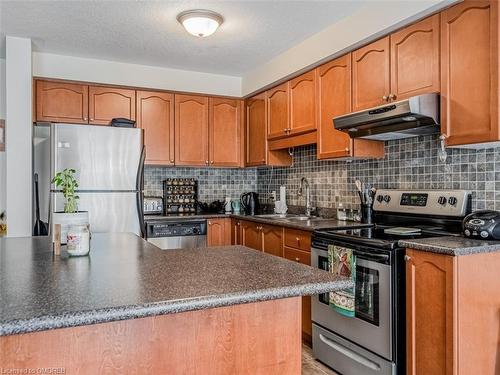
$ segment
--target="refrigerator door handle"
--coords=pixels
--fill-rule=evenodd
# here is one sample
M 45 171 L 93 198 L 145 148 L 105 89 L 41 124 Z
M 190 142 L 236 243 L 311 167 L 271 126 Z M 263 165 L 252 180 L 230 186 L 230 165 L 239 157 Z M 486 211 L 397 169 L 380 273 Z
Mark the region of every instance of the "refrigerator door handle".
M 143 146 L 142 149 L 136 177 L 137 203 L 137 210 L 139 217 L 139 222 L 141 234 L 142 237 L 145 238 L 145 228 L 143 206 L 143 197 L 144 175 L 145 151 L 145 146 Z

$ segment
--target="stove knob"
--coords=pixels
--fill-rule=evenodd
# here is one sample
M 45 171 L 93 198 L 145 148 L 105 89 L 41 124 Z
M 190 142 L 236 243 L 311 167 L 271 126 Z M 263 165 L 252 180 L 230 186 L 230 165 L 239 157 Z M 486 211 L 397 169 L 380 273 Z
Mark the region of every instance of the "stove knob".
M 192 229 L 192 233 L 194 234 L 198 234 L 199 233 L 199 229 L 195 227 L 195 228 Z
M 384 198 L 383 198 L 386 203 L 389 203 L 391 199 L 392 198 L 388 195 L 385 195 Z
M 487 238 L 489 235 L 490 234 L 486 231 L 482 231 L 481 230 L 480 235 L 482 238 Z
M 470 230 L 468 229 L 467 228 L 464 232 L 464 233 L 466 236 L 470 236 L 471 234 Z
M 378 195 L 377 197 L 377 201 L 380 203 L 382 203 L 384 201 L 384 197 L 382 195 Z
M 444 206 L 444 204 L 445 206 L 447 201 L 446 197 L 442 196 L 438 198 L 438 202 L 439 204 Z
M 448 203 L 453 206 L 455 206 L 457 203 L 457 198 L 455 197 L 451 197 L 448 199 Z

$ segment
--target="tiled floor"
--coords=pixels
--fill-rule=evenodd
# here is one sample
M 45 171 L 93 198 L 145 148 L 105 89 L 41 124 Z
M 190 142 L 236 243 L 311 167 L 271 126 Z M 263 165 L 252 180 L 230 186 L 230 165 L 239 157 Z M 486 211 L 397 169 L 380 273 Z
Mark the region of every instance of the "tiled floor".
M 322 364 L 314 359 L 311 348 L 303 344 L 302 349 L 302 375 L 338 375 L 337 373 Z

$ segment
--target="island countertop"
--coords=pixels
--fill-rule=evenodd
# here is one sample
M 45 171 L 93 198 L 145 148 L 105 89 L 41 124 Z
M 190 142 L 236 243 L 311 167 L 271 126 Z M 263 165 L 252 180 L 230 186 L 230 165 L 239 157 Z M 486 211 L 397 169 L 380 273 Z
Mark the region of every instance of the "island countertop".
M 49 239 L 45 237 L 0 239 L 0 336 L 145 317 L 305 295 L 323 293 L 344 288 L 352 284 L 349 280 L 337 277 L 332 274 L 241 246 L 232 246 L 213 248 L 162 250 L 132 234 L 93 234 L 90 256 L 71 258 L 63 251 L 61 256 L 53 256 Z

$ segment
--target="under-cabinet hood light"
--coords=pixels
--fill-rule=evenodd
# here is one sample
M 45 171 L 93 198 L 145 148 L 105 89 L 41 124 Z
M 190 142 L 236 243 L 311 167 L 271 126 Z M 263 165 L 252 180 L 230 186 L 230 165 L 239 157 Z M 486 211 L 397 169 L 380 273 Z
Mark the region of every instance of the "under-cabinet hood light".
M 191 10 L 185 11 L 181 13 L 177 16 L 177 19 L 189 33 L 195 36 L 202 37 L 206 37 L 214 33 L 217 29 L 222 23 L 223 19 L 221 15 L 212 11 L 206 10 L 196 9 L 198 10 Z

